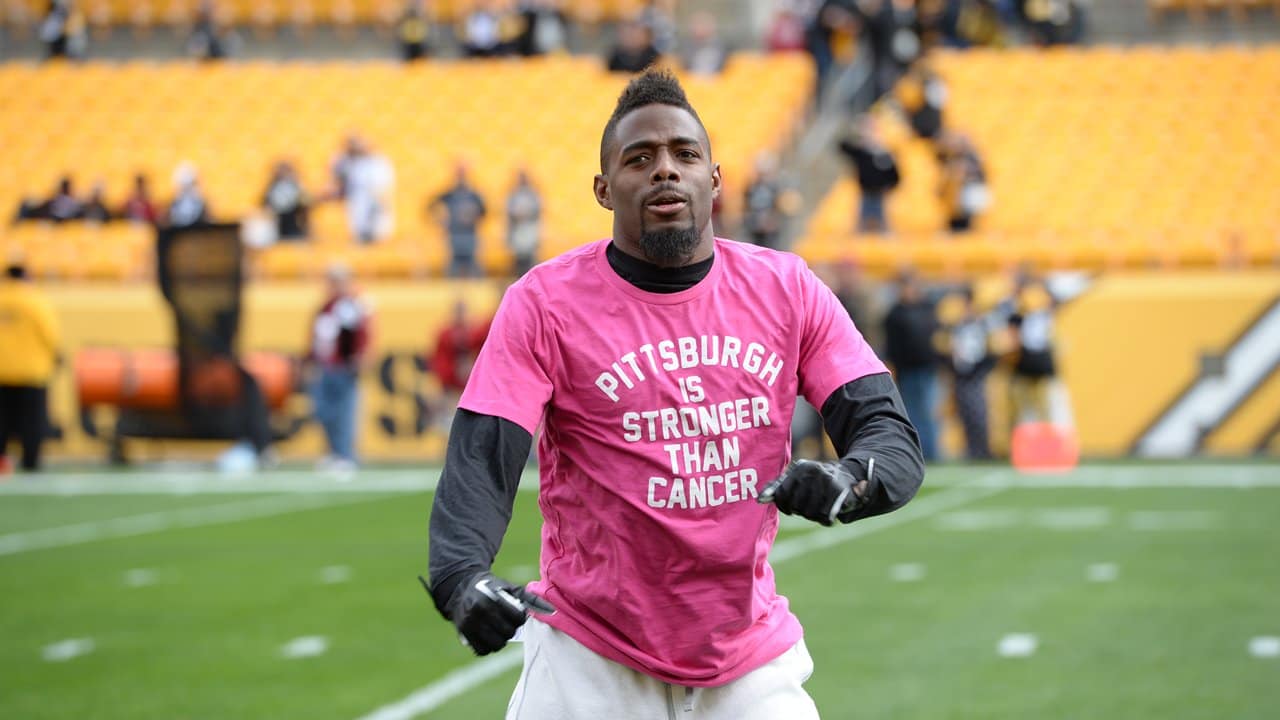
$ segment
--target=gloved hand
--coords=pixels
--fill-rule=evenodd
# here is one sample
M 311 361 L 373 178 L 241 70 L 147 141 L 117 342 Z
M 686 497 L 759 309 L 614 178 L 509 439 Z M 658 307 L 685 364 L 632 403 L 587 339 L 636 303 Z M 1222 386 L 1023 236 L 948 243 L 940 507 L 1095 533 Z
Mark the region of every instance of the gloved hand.
M 556 610 L 547 600 L 523 588 L 484 571 L 474 575 L 459 585 L 446 609 L 446 615 L 454 623 L 463 641 L 478 655 L 487 655 L 504 647 L 531 612 L 550 614 Z M 425 588 L 428 582 L 419 577 Z
M 854 491 L 858 481 L 841 463 L 800 460 L 791 464 L 781 476 L 764 487 L 757 498 L 760 503 L 774 503 L 779 511 L 791 515 L 798 515 L 826 526 L 833 525 L 838 516 L 856 509 L 862 498 Z M 868 464 L 868 480 L 874 465 Z

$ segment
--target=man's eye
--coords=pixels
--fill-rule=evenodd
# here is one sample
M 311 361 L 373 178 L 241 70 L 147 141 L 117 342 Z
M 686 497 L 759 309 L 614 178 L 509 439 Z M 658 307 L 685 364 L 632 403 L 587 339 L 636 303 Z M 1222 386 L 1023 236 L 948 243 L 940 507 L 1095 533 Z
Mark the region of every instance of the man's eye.
M 648 160 L 648 156 L 644 155 L 637 155 L 629 158 L 625 163 L 629 165 L 634 165 L 642 163 Z
M 696 159 L 698 156 L 696 152 L 689 150 L 682 150 L 677 155 L 683 159 Z

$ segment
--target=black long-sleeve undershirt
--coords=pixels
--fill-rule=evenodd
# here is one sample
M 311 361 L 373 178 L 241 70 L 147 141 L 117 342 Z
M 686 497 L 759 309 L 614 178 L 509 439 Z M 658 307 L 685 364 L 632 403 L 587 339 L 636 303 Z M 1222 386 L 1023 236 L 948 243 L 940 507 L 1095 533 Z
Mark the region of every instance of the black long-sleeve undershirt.
M 442 614 L 458 584 L 471 575 L 491 568 L 511 516 L 517 486 L 532 444 L 532 436 L 520 426 L 500 417 L 459 410 L 455 417 L 448 442 L 445 462 L 430 520 L 430 573 L 432 597 Z M 844 523 L 896 510 L 912 498 L 922 483 L 924 467 L 918 439 L 909 421 L 897 389 L 887 372 L 859 378 L 837 389 L 821 407 L 825 426 L 844 464 L 858 481 L 867 478 L 868 459 L 875 457 L 875 470 L 865 491 L 868 500 L 855 511 L 838 517 Z
M 438 609 L 443 613 L 460 582 L 491 567 L 511 518 L 517 487 L 532 445 L 531 433 L 509 420 L 459 409 L 454 419 L 447 447 L 445 465 L 438 485 L 429 524 L 429 572 L 431 593 Z M 824 425 L 844 465 L 857 480 L 867 480 L 868 459 L 875 458 L 875 469 L 864 493 L 868 499 L 854 511 L 837 517 L 844 523 L 892 511 L 910 501 L 922 483 L 924 468 L 918 437 L 908 418 L 897 388 L 887 372 L 857 378 L 834 391 L 821 408 Z M 712 259 L 674 271 L 626 255 L 611 245 L 606 249 L 609 264 L 620 277 L 650 292 L 676 292 L 693 286 L 710 272 Z

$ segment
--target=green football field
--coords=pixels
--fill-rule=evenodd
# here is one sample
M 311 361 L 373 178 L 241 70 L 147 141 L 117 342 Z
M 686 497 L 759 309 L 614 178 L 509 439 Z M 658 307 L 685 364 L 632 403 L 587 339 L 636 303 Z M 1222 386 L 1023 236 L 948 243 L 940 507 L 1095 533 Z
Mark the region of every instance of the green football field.
M 895 514 L 835 529 L 788 521 L 773 555 L 779 583 L 800 618 L 817 668 L 808 685 L 825 718 L 1277 718 L 1280 710 L 1280 465 L 1093 465 L 1070 475 L 1023 477 L 998 468 L 935 467 L 914 503 Z M 180 470 L 50 476 L 0 482 L 0 718 L 209 718 L 501 718 L 520 666 L 519 648 L 477 661 L 436 614 L 414 576 L 425 569 L 427 520 L 435 471 L 386 468 L 341 484 L 300 471 L 280 471 L 240 480 Z M 538 515 L 533 492 L 523 492 L 496 571 L 515 581 L 536 573 Z

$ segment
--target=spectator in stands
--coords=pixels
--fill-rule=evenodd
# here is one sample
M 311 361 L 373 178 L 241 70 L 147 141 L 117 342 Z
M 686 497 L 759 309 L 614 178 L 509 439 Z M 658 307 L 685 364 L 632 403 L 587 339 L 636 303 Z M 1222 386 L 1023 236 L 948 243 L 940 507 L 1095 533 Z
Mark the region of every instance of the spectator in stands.
M 476 359 L 489 331 L 489 323 L 471 323 L 468 319 L 468 310 L 465 302 L 459 300 L 454 306 L 451 322 L 442 329 L 436 339 L 430 366 L 437 376 L 446 397 L 446 403 L 451 415 L 465 386 Z M 445 417 L 445 421 L 451 423 L 451 417 Z
M 941 170 L 940 194 L 948 213 L 948 227 L 952 233 L 963 233 L 971 229 L 975 218 L 989 207 L 991 198 L 983 166 L 975 148 L 967 136 L 957 132 L 947 132 L 942 135 L 938 144 L 938 157 Z
M 860 192 L 860 200 L 856 228 L 858 232 L 871 233 L 884 233 L 888 231 L 886 204 L 887 195 L 898 186 L 900 179 L 897 163 L 891 151 L 881 140 L 874 117 L 865 113 L 854 121 L 855 130 L 850 136 L 840 141 L 839 148 L 851 165 L 856 176 Z
M 455 181 L 452 187 L 433 199 L 427 210 L 443 224 L 449 240 L 451 255 L 449 275 L 455 277 L 474 277 L 480 274 L 476 259 L 478 240 L 478 225 L 488 212 L 483 199 L 469 184 L 468 169 L 465 163 L 459 161 L 455 168 Z
M 305 238 L 309 235 L 309 219 L 310 197 L 298 178 L 296 170 L 290 161 L 280 161 L 276 165 L 262 199 L 262 206 L 272 213 L 276 222 L 278 239 L 287 241 Z
M 653 43 L 651 30 L 645 25 L 637 21 L 625 21 L 620 25 L 618 43 L 613 49 L 608 59 L 607 66 L 609 71 L 616 72 L 637 73 L 654 64 L 661 55 Z
M 112 214 L 105 203 L 105 181 L 97 180 L 92 187 L 90 194 L 83 204 L 83 208 L 81 212 L 81 218 L 90 222 L 103 223 L 108 222 L 113 219 Z
M 971 460 L 986 460 L 991 458 L 987 403 L 987 379 L 997 360 L 997 355 L 992 349 L 992 340 L 988 318 L 977 311 L 972 287 L 965 285 L 956 296 L 959 304 L 956 315 L 938 335 L 938 350 L 953 378 L 953 400 L 964 432 L 967 458 Z
M 308 366 L 314 368 L 313 403 L 315 416 L 322 426 L 330 453 L 320 461 L 319 468 L 339 473 L 349 473 L 356 468 L 357 412 L 359 398 L 358 379 L 371 354 L 372 315 L 368 305 L 358 297 L 352 286 L 350 269 L 343 264 L 333 264 L 327 270 L 327 296 L 312 324 L 310 349 L 306 358 Z
M 894 100 L 905 116 L 914 131 L 919 137 L 932 140 L 938 137 L 944 127 L 944 111 L 948 97 L 947 87 L 944 79 L 934 71 L 927 61 L 921 60 L 913 65 L 894 88 Z
M 5 348 L 0 354 L 0 476 L 12 472 L 6 451 L 10 438 L 18 437 L 22 450 L 21 467 L 27 471 L 37 471 L 40 466 L 40 451 L 47 427 L 47 388 L 57 363 L 60 334 L 57 318 L 49 301 L 27 282 L 25 267 L 18 262 L 7 267 L 5 277 L 0 280 L 0 348 Z
M 134 176 L 133 188 L 120 211 L 121 217 L 132 222 L 153 225 L 157 223 L 159 214 L 155 204 L 150 195 L 147 178 L 144 174 L 139 173 Z
M 561 0 L 522 0 L 519 10 L 522 21 L 522 29 L 516 43 L 518 53 L 526 57 L 569 52 L 572 25 L 568 14 L 564 11 Z
M 913 271 L 904 271 L 897 282 L 898 295 L 895 304 L 891 307 L 884 320 L 886 359 L 893 369 L 910 419 L 919 434 L 921 448 L 926 460 L 938 459 L 936 415 L 937 397 L 936 357 L 933 345 L 934 335 L 938 328 L 935 306 L 925 295 Z
M 917 15 L 914 0 L 860 0 L 858 7 L 863 22 L 864 34 L 871 52 L 875 93 L 877 98 L 890 91 L 907 68 L 921 55 L 921 43 L 917 31 Z
M 756 156 L 756 175 L 745 190 L 743 208 L 743 229 L 748 241 L 759 246 L 775 249 L 781 249 L 786 223 L 799 209 L 800 199 L 798 193 L 784 182 L 778 171 L 776 156 L 765 150 Z
M 674 9 L 674 0 L 646 0 L 645 4 L 636 17 L 639 22 L 648 29 L 650 40 L 659 54 L 669 54 L 675 51 L 677 43 L 677 28 Z
M 511 51 L 512 30 L 514 19 L 501 6 L 496 0 L 479 0 L 463 21 L 463 48 L 465 56 L 473 58 L 495 57 L 507 54 Z
M 344 151 L 334 162 L 331 169 L 336 189 L 328 196 L 342 199 L 345 203 L 349 229 L 357 243 L 367 244 L 382 239 L 391 233 L 393 226 L 391 195 L 394 185 L 394 170 L 386 158 L 374 152 L 367 141 L 356 133 L 347 137 Z
M 800 6 L 802 3 L 797 0 L 782 0 L 776 7 L 765 32 L 764 43 L 766 49 L 771 53 L 793 52 L 806 50 L 806 19 Z
M 855 0 L 823 0 L 809 22 L 806 32 L 806 46 L 814 60 L 816 73 L 816 82 L 815 99 L 820 101 L 837 58 L 836 40 L 841 39 L 845 42 L 851 42 L 860 26 L 858 9 Z
M 208 222 L 210 217 L 208 205 L 200 185 L 198 175 L 194 167 L 188 163 L 183 163 L 174 171 L 175 194 L 166 213 L 166 219 L 168 226 L 177 228 L 192 226 Z
M 956 5 L 953 15 L 954 21 L 949 33 L 951 44 L 960 47 L 1004 47 L 1007 43 L 1006 31 L 1000 8 L 995 0 L 963 0 Z
M 430 20 L 426 13 L 425 0 L 409 0 L 405 5 L 404 11 L 396 21 L 395 26 L 395 35 L 400 48 L 401 56 L 406 62 L 420 59 L 426 57 L 430 53 L 429 43 L 431 27 Z
M 52 196 L 43 201 L 25 199 L 20 203 L 14 222 L 25 220 L 43 220 L 61 223 L 81 219 L 83 215 L 83 203 L 75 194 L 72 178 L 64 175 L 59 181 Z
M 239 43 L 239 38 L 235 31 L 224 23 L 220 15 L 215 0 L 201 0 L 194 21 L 191 32 L 186 42 L 186 50 L 188 55 L 194 58 L 208 61 L 224 59 L 233 54 Z
M 526 171 L 522 169 L 517 174 L 516 181 L 507 199 L 507 243 L 514 259 L 514 273 L 517 277 L 522 276 L 537 263 L 537 253 L 541 237 L 542 202 L 539 193 L 532 183 Z
M 39 26 L 39 39 L 45 46 L 47 59 L 58 58 L 82 59 L 86 56 L 88 39 L 87 24 L 84 14 L 74 7 L 74 0 L 52 0 L 46 13 Z
M 1085 9 L 1081 0 L 1017 0 L 1016 9 L 1018 15 L 1026 25 L 1031 39 L 1035 44 L 1048 46 L 1063 44 L 1074 44 L 1083 41 L 1086 25 Z
M 694 14 L 690 21 L 690 44 L 683 54 L 685 69 L 695 75 L 714 76 L 722 72 L 728 60 L 729 52 L 719 37 L 715 17 L 711 12 L 702 11 Z

